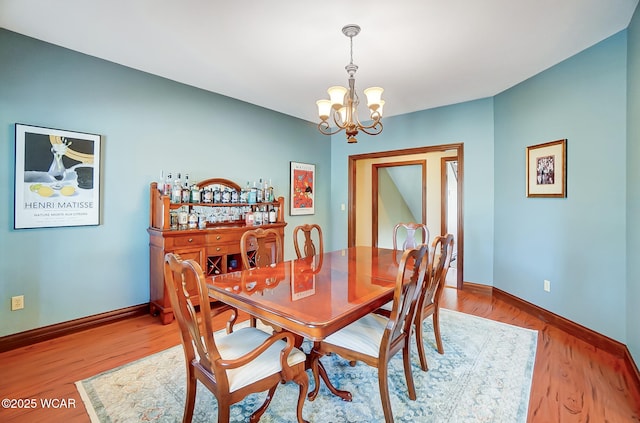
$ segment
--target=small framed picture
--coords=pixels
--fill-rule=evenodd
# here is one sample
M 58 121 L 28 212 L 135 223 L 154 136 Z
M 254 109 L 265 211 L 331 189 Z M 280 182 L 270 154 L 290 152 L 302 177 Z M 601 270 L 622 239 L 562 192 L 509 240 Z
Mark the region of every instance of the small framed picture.
M 290 164 L 290 215 L 309 215 L 314 214 L 315 202 L 315 165 L 291 161 Z
M 527 197 L 566 197 L 566 148 L 567 140 L 565 139 L 527 147 L 526 152 L 526 191 Z
M 91 134 L 19 124 L 15 124 L 15 154 L 14 229 L 100 225 L 100 185 L 101 139 L 100 135 Z

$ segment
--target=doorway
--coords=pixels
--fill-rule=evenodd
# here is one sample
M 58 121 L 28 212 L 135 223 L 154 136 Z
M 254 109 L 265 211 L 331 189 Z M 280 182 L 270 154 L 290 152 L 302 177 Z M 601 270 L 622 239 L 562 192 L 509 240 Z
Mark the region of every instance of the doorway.
M 426 224 L 426 160 L 410 160 L 408 161 L 376 163 L 372 163 L 372 246 L 387 248 L 393 248 L 392 234 L 394 225 L 399 222 L 414 222 Z
M 415 176 L 413 188 L 409 190 L 403 187 L 398 188 L 397 192 L 412 192 L 416 198 L 424 198 L 421 213 L 414 213 L 414 221 L 419 222 L 421 214 L 430 231 L 432 240 L 434 236 L 453 231 L 455 240 L 454 250 L 456 271 L 454 284 L 459 290 L 463 286 L 463 205 L 462 201 L 463 177 L 463 144 L 459 143 L 373 153 L 349 156 L 348 246 L 363 245 L 377 245 L 385 247 L 380 230 L 378 209 L 380 200 L 374 193 L 373 184 L 374 174 L 389 179 L 394 179 L 387 171 L 402 168 L 399 166 L 426 162 L 426 178 Z M 423 179 L 417 189 L 415 179 Z M 443 183 L 448 187 L 443 195 Z M 419 189 L 422 195 L 418 195 Z

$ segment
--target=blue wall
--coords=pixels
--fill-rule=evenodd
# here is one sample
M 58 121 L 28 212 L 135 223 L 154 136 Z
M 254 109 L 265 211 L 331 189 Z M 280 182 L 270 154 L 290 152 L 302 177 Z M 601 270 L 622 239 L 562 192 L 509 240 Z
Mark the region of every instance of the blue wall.
M 313 124 L 272 111 L 137 71 L 0 29 L 0 161 L 0 276 L 0 336 L 139 304 L 149 301 L 148 254 L 149 183 L 159 178 L 161 170 L 189 172 L 192 181 L 221 176 L 242 184 L 262 177 L 271 178 L 278 194 L 289 198 L 289 160 L 316 163 L 317 178 L 328 181 L 330 177 L 330 144 L 328 138 L 318 133 Z M 14 123 L 21 123 L 103 135 L 102 225 L 89 227 L 13 230 Z M 290 240 L 293 226 L 308 221 L 328 226 L 328 212 L 329 184 L 319 184 L 316 198 L 319 205 L 315 215 L 287 218 L 285 253 L 288 259 L 295 254 Z M 10 312 L 10 297 L 25 294 L 25 310 Z
M 540 74 L 496 96 L 495 101 L 495 215 L 494 286 L 532 303 L 620 341 L 625 341 L 625 322 L 626 262 L 625 258 L 626 172 L 626 32 L 623 31 Z M 525 198 L 525 150 L 527 146 L 567 138 L 567 198 Z M 543 291 L 543 279 L 551 280 L 551 292 Z
M 380 135 L 374 136 L 361 135 L 357 144 L 347 144 L 344 133 L 332 136 L 331 164 L 332 168 L 331 206 L 332 214 L 332 245 L 333 249 L 344 248 L 347 244 L 347 211 L 340 212 L 340 204 L 348 204 L 348 159 L 350 155 L 418 147 L 456 143 L 464 143 L 464 185 L 463 198 L 465 215 L 464 220 L 464 274 L 465 280 L 491 285 L 493 278 L 493 169 L 494 165 L 493 144 L 493 99 L 483 99 L 475 101 L 387 118 L 384 121 L 384 130 Z
M 627 316 L 627 345 L 633 356 L 636 363 L 640 363 L 640 319 L 638 308 L 640 301 L 640 252 L 640 200 L 640 137 L 640 9 L 637 9 L 628 30 L 628 111 L 627 120 L 628 124 L 627 163 L 627 257 Z

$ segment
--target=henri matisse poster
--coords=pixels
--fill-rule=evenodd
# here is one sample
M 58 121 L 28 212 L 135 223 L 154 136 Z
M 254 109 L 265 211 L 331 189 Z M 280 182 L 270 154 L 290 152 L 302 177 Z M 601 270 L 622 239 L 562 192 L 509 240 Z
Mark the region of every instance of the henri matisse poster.
M 99 225 L 100 207 L 100 181 L 101 137 L 97 135 L 19 124 L 15 124 L 15 186 L 14 229 Z

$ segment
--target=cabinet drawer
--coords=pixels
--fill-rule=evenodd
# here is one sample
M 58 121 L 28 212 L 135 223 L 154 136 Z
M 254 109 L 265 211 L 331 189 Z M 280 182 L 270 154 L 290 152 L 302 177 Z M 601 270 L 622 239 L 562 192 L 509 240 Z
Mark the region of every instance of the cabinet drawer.
M 180 247 L 187 246 L 196 245 L 200 246 L 204 244 L 205 240 L 205 235 L 186 235 L 184 236 L 175 237 L 172 244 L 176 247 Z
M 207 235 L 207 244 L 212 245 L 238 242 L 239 238 L 238 234 L 234 233 L 225 233 L 221 232 L 214 232 Z
M 207 248 L 207 255 L 209 256 L 218 255 L 222 255 L 227 254 L 228 250 L 228 247 L 223 245 L 209 245 Z

